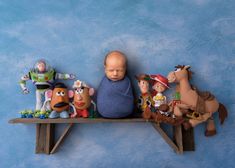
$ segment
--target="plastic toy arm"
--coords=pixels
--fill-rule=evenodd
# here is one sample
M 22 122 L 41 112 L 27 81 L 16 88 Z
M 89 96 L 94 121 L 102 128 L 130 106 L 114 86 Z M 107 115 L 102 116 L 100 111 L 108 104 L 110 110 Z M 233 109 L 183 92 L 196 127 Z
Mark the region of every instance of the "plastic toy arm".
M 167 99 L 165 95 L 164 98 L 164 104 L 167 104 Z
M 96 104 L 92 99 L 91 102 L 92 103 L 94 107 L 94 111 L 96 111 Z
M 50 98 L 45 100 L 41 109 L 41 111 L 52 110 L 50 109 L 46 108 L 51 106 L 47 106 L 47 103 L 50 103 L 51 99 Z
M 75 118 L 77 116 L 77 112 L 74 105 L 71 103 L 68 104 L 73 108 L 73 112 L 71 116 L 73 118 Z
M 19 83 L 22 90 L 24 94 L 28 94 L 29 92 L 29 91 L 26 86 L 26 81 L 30 80 L 30 79 L 29 75 L 24 75 L 23 77 L 22 75 L 20 82 Z
M 173 102 L 172 99 L 169 103 L 168 101 L 168 106 L 172 106 Z
M 61 79 L 65 80 L 69 79 L 72 80 L 70 79 L 75 79 L 75 75 L 71 74 L 67 74 L 57 73 L 56 72 L 55 79 Z
M 51 99 L 52 95 L 52 89 L 51 91 L 50 89 L 46 91 L 45 94 L 45 100 L 41 109 L 41 111 L 51 110 L 50 104 L 49 103 L 51 102 L 52 98 Z

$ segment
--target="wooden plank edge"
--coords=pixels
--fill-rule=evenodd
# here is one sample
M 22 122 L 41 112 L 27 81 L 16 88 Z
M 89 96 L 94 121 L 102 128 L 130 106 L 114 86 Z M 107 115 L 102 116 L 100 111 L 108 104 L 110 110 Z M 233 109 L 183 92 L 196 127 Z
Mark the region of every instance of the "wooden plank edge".
M 78 118 L 60 119 L 62 118 L 54 119 L 48 119 L 30 118 L 31 119 L 25 118 L 16 118 L 8 121 L 8 123 L 13 124 L 22 123 L 26 124 L 37 123 L 42 123 L 40 124 L 47 123 L 101 123 L 124 122 L 153 122 L 153 120 L 150 120 L 146 121 L 145 119 L 141 118 L 131 118 L 119 119 L 115 119 L 97 118 Z
M 166 142 L 177 154 L 181 154 L 181 153 L 178 147 L 169 137 L 163 130 L 158 123 L 154 123 L 154 121 L 152 124 L 153 126 L 159 133 Z
M 50 152 L 50 154 L 56 153 L 55 152 L 60 145 L 68 134 L 68 133 L 71 129 L 73 125 L 73 123 L 69 123 L 69 124 L 65 129 L 60 137 Z

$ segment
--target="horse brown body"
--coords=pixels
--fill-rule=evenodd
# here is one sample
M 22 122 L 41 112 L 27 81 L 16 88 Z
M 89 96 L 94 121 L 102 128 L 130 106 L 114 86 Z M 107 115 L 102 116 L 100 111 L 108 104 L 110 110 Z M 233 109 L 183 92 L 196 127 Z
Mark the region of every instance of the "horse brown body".
M 201 98 L 196 90 L 192 89 L 192 88 L 189 82 L 192 73 L 193 72 L 189 71 L 190 66 L 182 66 L 178 65 L 180 66 L 176 66 L 177 70 L 173 71 L 168 74 L 168 79 L 169 83 L 174 83 L 174 82 L 178 83 L 178 89 L 177 89 L 180 94 L 180 99 L 181 103 L 176 105 L 173 110 L 175 115 L 177 116 L 181 116 L 185 113 L 183 112 L 189 110 L 194 111 L 197 109 L 199 98 Z M 214 122 L 212 115 L 213 113 L 218 111 L 221 123 L 222 125 L 227 115 L 227 111 L 224 105 L 218 102 L 216 98 L 214 96 L 212 99 L 204 100 L 203 103 L 203 107 L 200 115 L 200 119 L 192 119 L 194 118 L 189 119 L 188 123 L 193 127 L 203 122 L 208 121 L 207 123 L 206 136 L 211 136 L 215 134 L 216 134 L 216 130 Z

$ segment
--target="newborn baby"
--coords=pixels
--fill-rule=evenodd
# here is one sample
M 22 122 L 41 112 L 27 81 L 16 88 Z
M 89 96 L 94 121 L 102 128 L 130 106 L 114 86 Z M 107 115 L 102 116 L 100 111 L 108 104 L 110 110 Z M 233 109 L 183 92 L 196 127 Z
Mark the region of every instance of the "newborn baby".
M 104 62 L 105 74 L 101 82 L 97 92 L 97 105 L 98 111 L 101 115 L 102 116 L 106 118 L 123 118 L 128 116 L 133 113 L 134 105 L 134 98 L 132 90 L 132 88 L 130 80 L 126 75 L 126 68 L 127 60 L 124 54 L 118 51 L 112 51 L 106 55 Z

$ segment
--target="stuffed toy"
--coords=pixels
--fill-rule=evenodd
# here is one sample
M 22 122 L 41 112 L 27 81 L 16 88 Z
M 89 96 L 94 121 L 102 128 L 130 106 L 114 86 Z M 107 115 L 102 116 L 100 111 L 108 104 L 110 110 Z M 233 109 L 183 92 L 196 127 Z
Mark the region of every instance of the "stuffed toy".
M 192 87 L 189 81 L 190 80 L 192 75 L 192 71 L 190 71 L 190 66 L 181 65 L 177 65 L 179 66 L 175 66 L 176 70 L 169 73 L 167 78 L 168 78 L 169 83 L 176 83 L 178 84 L 177 88 L 179 95 L 178 97 L 180 98 L 180 103 L 176 103 L 173 110 L 175 115 L 179 117 L 185 117 L 185 121 L 183 125 L 185 129 L 189 129 L 190 127 L 194 127 L 199 124 L 207 121 L 207 125 L 205 133 L 206 136 L 212 136 L 216 134 L 216 130 L 214 121 L 212 116 L 214 112 L 218 111 L 221 124 L 223 124 L 224 121 L 227 116 L 227 111 L 225 107 L 222 103 L 219 103 L 215 97 L 211 93 L 207 92 L 200 92 L 196 90 L 196 89 Z

